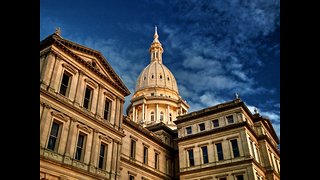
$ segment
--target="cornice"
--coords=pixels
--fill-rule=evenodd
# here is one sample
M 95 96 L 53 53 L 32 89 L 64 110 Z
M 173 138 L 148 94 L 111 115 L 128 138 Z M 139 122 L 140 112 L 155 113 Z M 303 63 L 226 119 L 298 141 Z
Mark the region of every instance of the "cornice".
M 105 128 L 118 135 L 122 137 L 125 137 L 125 135 L 124 133 L 117 130 L 102 122 L 93 117 L 90 116 L 81 110 L 68 103 L 67 103 L 51 94 L 52 93 L 47 92 L 46 90 L 40 89 L 40 93 L 41 93 L 46 96 L 51 98 L 55 101 L 58 102 L 63 105 L 66 106 L 79 114 L 84 116 L 91 120 L 92 121 Z M 72 119 L 74 119 L 73 117 Z

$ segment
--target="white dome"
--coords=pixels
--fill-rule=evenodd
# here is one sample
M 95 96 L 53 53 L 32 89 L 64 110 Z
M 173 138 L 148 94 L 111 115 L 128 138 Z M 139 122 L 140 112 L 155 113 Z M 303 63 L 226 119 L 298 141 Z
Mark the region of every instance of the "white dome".
M 157 87 L 164 88 L 172 90 L 178 94 L 178 90 L 176 81 L 173 75 L 169 69 L 163 64 L 158 61 L 154 61 L 148 65 L 140 74 L 138 78 L 135 91 L 137 92 L 138 91 L 147 88 L 153 87 Z

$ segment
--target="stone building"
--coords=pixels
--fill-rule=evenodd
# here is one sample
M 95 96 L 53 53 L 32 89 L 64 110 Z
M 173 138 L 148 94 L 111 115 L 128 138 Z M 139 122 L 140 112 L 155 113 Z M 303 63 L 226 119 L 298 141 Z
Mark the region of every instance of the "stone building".
M 133 180 L 141 179 L 158 180 L 180 179 L 251 180 L 267 180 L 280 179 L 280 154 L 277 147 L 279 141 L 270 121 L 257 113 L 252 114 L 244 103 L 237 96 L 234 100 L 194 112 L 188 113 L 189 106 L 179 94 L 177 83 L 175 77 L 163 63 L 162 57 L 163 49 L 156 30 L 149 50 L 150 54 L 150 64 L 142 70 L 138 78 L 135 91 L 124 116 L 124 98 L 131 93 L 100 52 L 62 38 L 58 28 L 57 31 L 40 42 L 40 179 L 48 180 L 63 179 L 67 180 L 106 179 Z
M 122 139 L 125 135 L 122 129 L 122 125 L 124 97 L 131 93 L 100 52 L 93 50 L 62 38 L 58 30 L 40 42 L 40 179 L 68 179 L 72 180 L 79 179 L 120 179 L 120 158 Z

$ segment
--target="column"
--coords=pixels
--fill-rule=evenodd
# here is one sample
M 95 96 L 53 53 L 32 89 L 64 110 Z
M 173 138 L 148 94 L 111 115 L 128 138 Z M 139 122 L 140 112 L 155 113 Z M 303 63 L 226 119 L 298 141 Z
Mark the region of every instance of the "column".
M 71 164 L 71 158 L 70 160 L 72 153 L 71 155 L 72 151 L 71 153 L 72 147 L 72 143 L 74 143 L 76 134 L 75 135 L 76 123 L 78 121 L 74 118 L 70 118 L 70 123 L 69 132 L 68 134 L 66 147 L 65 156 L 64 162 L 67 164 Z
M 103 117 L 102 108 L 104 107 L 105 99 L 106 98 L 100 98 L 102 93 L 103 88 L 99 85 L 101 84 L 98 84 L 98 96 L 97 101 L 95 114 L 96 118 L 101 119 L 99 118 Z
M 158 122 L 158 118 L 159 120 L 158 116 L 159 118 L 158 109 L 158 104 L 156 104 L 156 108 L 155 117 L 155 122 Z
M 167 105 L 166 114 L 166 120 L 167 124 L 171 123 L 168 121 L 170 121 L 169 112 L 170 114 L 169 109 L 169 105 Z
M 117 154 L 116 158 L 117 156 L 116 171 L 116 175 L 115 179 L 119 179 L 120 173 L 120 163 L 121 149 L 121 142 L 117 141 L 117 146 L 118 152 L 117 150 Z
M 119 119 L 120 115 L 120 104 L 119 99 L 117 96 L 115 99 L 116 104 L 115 117 L 113 120 L 111 118 L 111 125 L 112 123 L 114 127 L 117 128 L 118 123 L 119 125 L 119 121 L 120 117 Z
M 51 108 L 48 104 L 44 103 L 43 104 L 44 108 L 41 119 L 40 124 L 40 146 L 43 148 L 45 148 L 47 136 L 49 129 L 50 125 L 49 121 L 50 123 L 48 116 L 47 116 Z
M 95 173 L 95 168 L 97 165 L 97 152 L 99 152 L 99 148 L 96 148 L 100 146 L 97 146 L 97 138 L 99 131 L 98 129 L 94 129 L 93 133 L 93 137 L 91 150 L 90 159 L 89 171 Z
M 49 87 L 49 91 L 54 92 L 58 92 L 58 81 L 57 79 L 61 77 L 58 73 L 59 67 L 59 63 L 60 59 L 58 57 L 54 58 L 56 59 L 55 62 L 53 70 L 50 81 Z
M 44 67 L 43 67 L 41 76 L 42 82 L 40 87 L 44 89 L 46 89 L 49 85 L 52 74 L 53 68 L 54 68 L 55 60 L 56 59 L 54 54 L 50 52 L 49 52 L 46 58 Z
M 114 178 L 116 174 L 117 166 L 116 168 L 117 161 L 116 163 L 117 159 L 117 154 L 118 148 L 117 150 L 117 145 L 114 139 L 112 139 L 113 149 L 112 157 L 111 162 L 111 163 L 113 166 L 111 168 L 111 179 L 115 179 Z
M 135 123 L 135 116 L 136 118 L 135 110 L 135 106 L 133 106 L 133 120 Z
M 79 107 L 82 102 L 82 98 L 83 94 L 82 92 L 83 88 L 82 86 L 83 82 L 82 84 L 83 74 L 84 76 L 83 71 L 79 70 L 78 82 L 77 84 L 75 96 L 75 101 L 74 105 Z
M 143 123 L 145 120 L 145 105 L 146 104 L 142 103 L 142 117 Z
M 119 113 L 119 125 L 118 130 L 122 129 L 123 114 L 123 109 L 124 103 L 122 99 L 119 99 L 120 112 Z
M 146 103 L 145 108 L 145 118 L 146 116 L 145 120 L 149 122 L 150 120 L 148 112 L 148 107 Z

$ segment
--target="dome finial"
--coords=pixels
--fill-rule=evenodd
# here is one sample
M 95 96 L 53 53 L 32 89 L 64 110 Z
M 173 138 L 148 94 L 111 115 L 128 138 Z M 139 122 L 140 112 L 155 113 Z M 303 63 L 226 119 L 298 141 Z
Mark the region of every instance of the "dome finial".
M 159 37 L 157 31 L 157 26 L 155 26 L 154 40 L 153 42 L 159 42 L 158 37 Z

